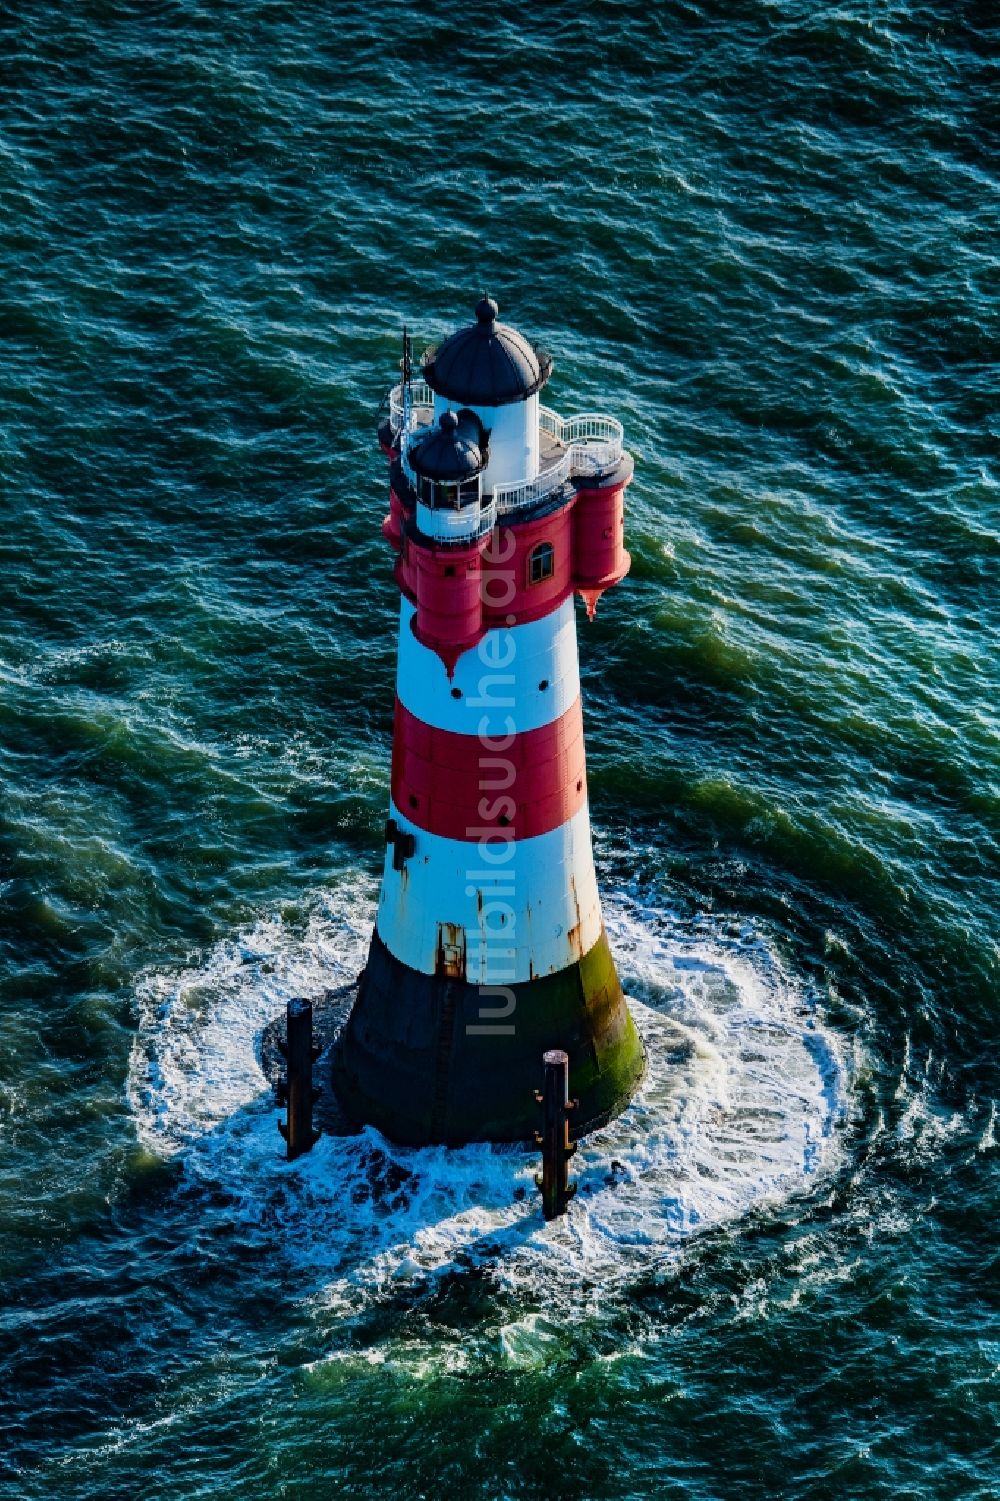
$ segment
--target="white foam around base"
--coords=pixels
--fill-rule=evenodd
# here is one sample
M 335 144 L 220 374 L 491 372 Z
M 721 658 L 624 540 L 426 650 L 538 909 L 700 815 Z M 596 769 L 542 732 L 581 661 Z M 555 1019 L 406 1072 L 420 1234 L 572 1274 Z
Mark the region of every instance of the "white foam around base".
M 364 964 L 372 926 L 373 894 L 370 883 L 354 883 L 312 898 L 304 919 L 264 918 L 214 949 L 201 964 L 172 971 L 146 973 L 136 987 L 141 1019 L 131 1053 L 128 1094 L 141 1143 L 157 1155 L 172 1156 L 229 1121 L 235 1112 L 255 1101 L 262 1104 L 271 1090 L 257 1060 L 257 1041 L 266 1024 L 295 996 L 311 996 L 355 979 Z
M 221 1193 L 245 1236 L 263 1237 L 296 1261 L 304 1292 L 338 1308 L 359 1310 L 382 1290 L 478 1263 L 506 1287 L 536 1286 L 541 1272 L 548 1290 L 594 1287 L 594 1297 L 673 1256 L 696 1231 L 735 1222 L 755 1206 L 775 1203 L 807 1189 L 835 1163 L 848 1072 L 839 1042 L 823 1022 L 814 999 L 750 925 L 734 935 L 708 920 L 691 925 L 623 896 L 604 904 L 608 932 L 650 1060 L 646 1082 L 623 1116 L 582 1143 L 571 1167 L 579 1190 L 566 1218 L 545 1226 L 533 1180 L 538 1160 L 520 1151 L 479 1146 L 414 1150 L 395 1147 L 370 1129 L 351 1139 L 322 1138 L 311 1154 L 290 1166 L 282 1159 L 273 1097 L 255 1059 L 256 1038 L 290 995 L 315 993 L 354 976 L 362 964 L 376 892 L 354 883 L 320 895 L 297 927 L 270 918 L 214 950 L 200 966 L 145 977 L 138 991 L 143 1016 L 133 1052 L 130 1094 L 140 1140 L 155 1153 L 181 1156 L 190 1179 Z

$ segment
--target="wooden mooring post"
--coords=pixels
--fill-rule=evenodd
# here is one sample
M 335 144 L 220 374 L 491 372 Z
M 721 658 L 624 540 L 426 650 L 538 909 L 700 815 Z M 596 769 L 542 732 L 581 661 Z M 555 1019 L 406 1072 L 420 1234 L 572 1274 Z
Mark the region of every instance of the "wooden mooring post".
M 287 1107 L 286 1121 L 277 1123 L 287 1145 L 287 1157 L 290 1161 L 309 1151 L 318 1139 L 320 1132 L 312 1127 L 312 1107 L 318 1091 L 314 1090 L 312 1079 L 313 1062 L 318 1055 L 319 1047 L 313 1043 L 312 1026 L 312 1003 L 296 997 L 287 1003 L 286 1041 L 281 1050 L 287 1062 L 286 1076 L 279 1087 L 279 1098 Z
M 563 1214 L 577 1189 L 568 1183 L 568 1162 L 577 1150 L 569 1141 L 568 1113 L 578 1104 L 568 1098 L 568 1054 L 562 1050 L 549 1050 L 543 1056 L 544 1082 L 542 1091 L 535 1091 L 536 1099 L 543 1109 L 543 1131 L 536 1134 L 536 1141 L 542 1148 L 542 1174 L 536 1177 L 536 1182 L 542 1192 L 544 1218 L 549 1221 Z

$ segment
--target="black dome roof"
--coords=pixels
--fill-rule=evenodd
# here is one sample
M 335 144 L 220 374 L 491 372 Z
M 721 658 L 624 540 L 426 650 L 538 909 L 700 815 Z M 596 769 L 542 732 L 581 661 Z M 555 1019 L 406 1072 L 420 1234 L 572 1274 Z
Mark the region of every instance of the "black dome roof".
M 456 413 L 449 410 L 443 413 L 438 424 L 432 427 L 414 443 L 407 453 L 410 466 L 421 477 L 440 482 L 462 482 L 472 478 L 482 470 L 485 462 L 482 450 L 483 438 L 481 423 L 473 412 Z
M 551 373 L 552 363 L 548 355 L 532 346 L 517 330 L 496 321 L 497 303 L 485 296 L 476 307 L 476 322 L 460 330 L 423 356 L 422 367 L 425 380 L 435 392 L 453 401 L 484 407 L 495 407 L 523 400 L 544 386 Z

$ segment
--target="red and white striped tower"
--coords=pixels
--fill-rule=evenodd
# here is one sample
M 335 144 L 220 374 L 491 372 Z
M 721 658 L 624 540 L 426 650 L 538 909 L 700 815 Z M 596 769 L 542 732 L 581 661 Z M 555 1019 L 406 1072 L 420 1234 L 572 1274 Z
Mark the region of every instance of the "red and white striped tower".
M 569 1053 L 571 1092 L 579 1101 L 575 1134 L 610 1119 L 627 1102 L 642 1072 L 643 1055 L 605 937 L 591 848 L 574 603 L 580 593 L 591 616 L 602 592 L 625 576 L 630 562 L 623 544 L 623 494 L 633 467 L 616 420 L 588 414 L 563 420 L 539 404 L 552 362 L 515 330 L 496 321 L 496 304 L 483 298 L 472 323 L 423 356 L 423 382 L 411 383 L 408 356 L 379 437 L 390 461 L 390 510 L 382 531 L 398 555 L 394 574 L 401 593 L 397 688 L 386 858 L 373 940 L 358 997 L 336 1050 L 333 1083 L 348 1113 L 402 1142 L 526 1139 L 533 1134 L 542 1051 L 559 1047 Z

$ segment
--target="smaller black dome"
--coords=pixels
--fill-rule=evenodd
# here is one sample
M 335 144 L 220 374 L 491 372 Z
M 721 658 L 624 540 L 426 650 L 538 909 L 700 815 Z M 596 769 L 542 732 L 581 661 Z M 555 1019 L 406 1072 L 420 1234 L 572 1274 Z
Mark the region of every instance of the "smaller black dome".
M 419 438 L 408 451 L 409 462 L 415 473 L 424 478 L 440 482 L 463 482 L 476 476 L 485 466 L 484 448 L 485 440 L 480 420 L 473 412 L 447 410 L 442 414 L 439 422 Z
M 550 377 L 552 364 L 548 355 L 532 346 L 524 336 L 510 326 L 497 322 L 497 303 L 484 296 L 476 306 L 476 322 L 458 331 L 422 357 L 424 379 L 434 391 L 452 401 L 483 407 L 496 407 L 524 400 L 542 387 Z

